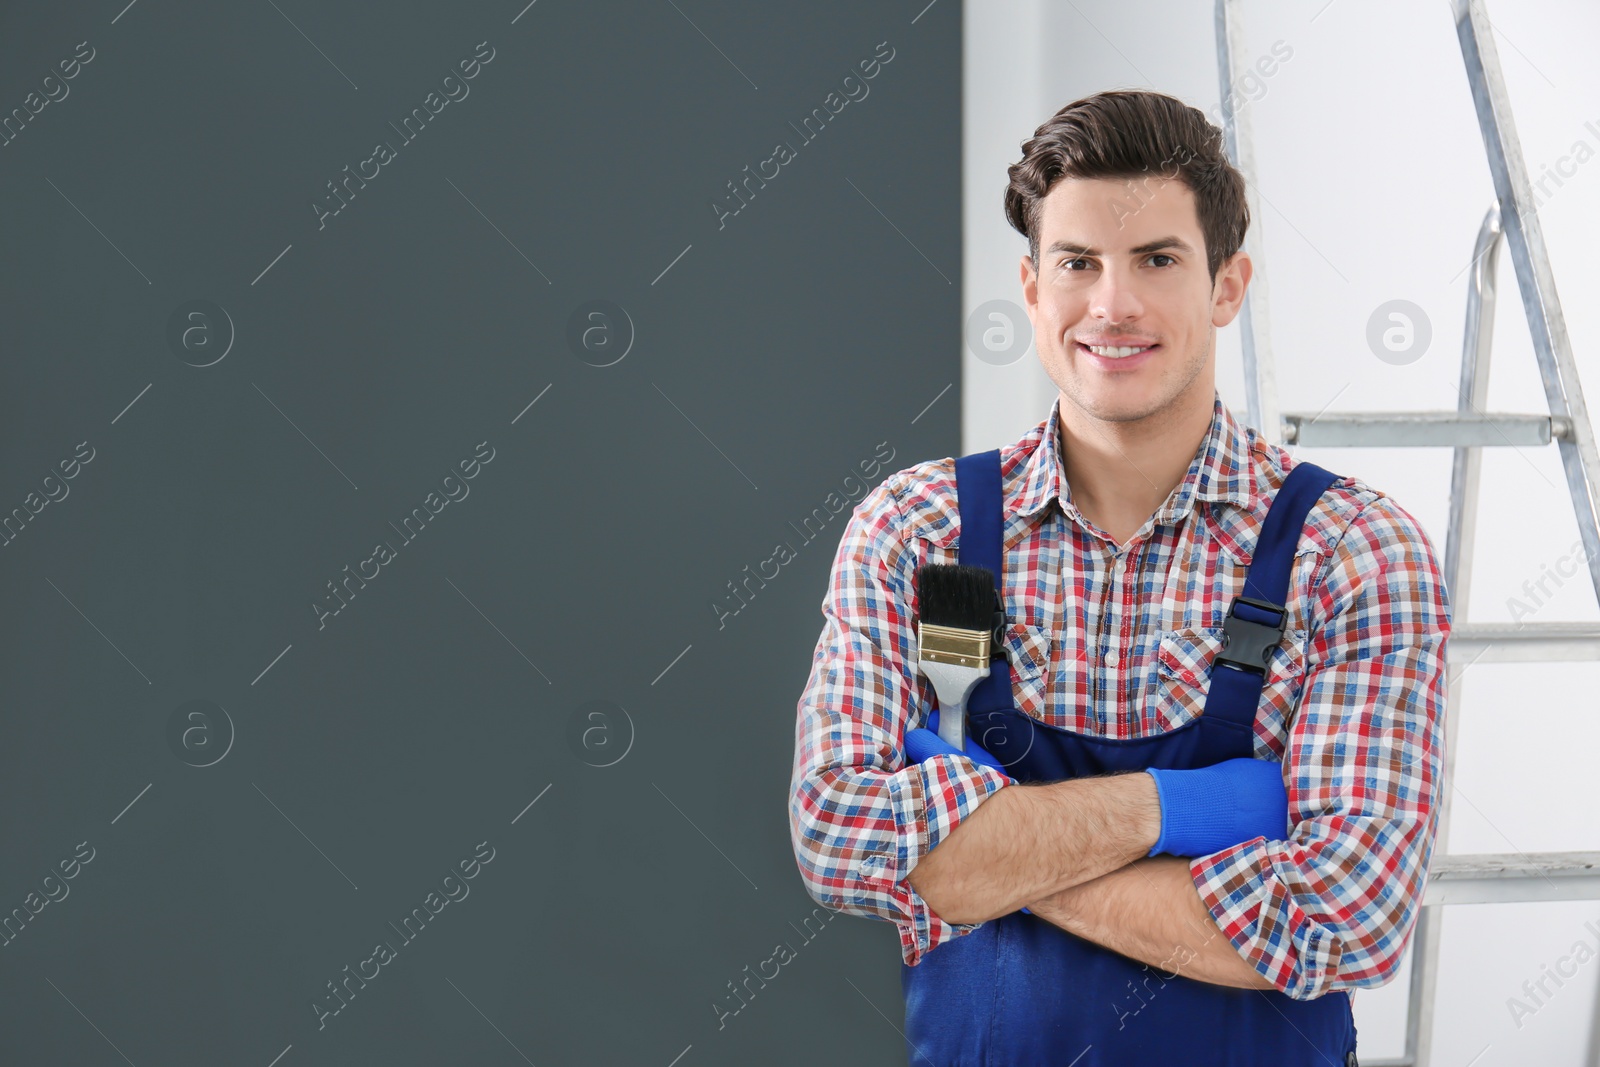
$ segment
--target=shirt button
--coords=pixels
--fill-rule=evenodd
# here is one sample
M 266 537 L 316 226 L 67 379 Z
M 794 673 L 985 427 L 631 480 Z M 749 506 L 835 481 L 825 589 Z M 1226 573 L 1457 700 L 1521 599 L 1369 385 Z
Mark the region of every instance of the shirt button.
M 1115 668 L 1118 664 L 1119 658 L 1116 651 L 1108 651 L 1105 655 L 1103 661 L 1105 666 Z

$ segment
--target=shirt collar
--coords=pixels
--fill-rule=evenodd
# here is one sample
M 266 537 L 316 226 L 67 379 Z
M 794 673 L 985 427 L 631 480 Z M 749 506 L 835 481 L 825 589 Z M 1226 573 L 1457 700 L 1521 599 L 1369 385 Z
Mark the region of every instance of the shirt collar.
M 1177 525 L 1189 515 L 1196 501 L 1234 504 L 1247 508 L 1255 493 L 1251 432 L 1238 422 L 1215 389 L 1212 422 L 1183 479 L 1173 490 L 1153 518 L 1160 524 Z M 1082 522 L 1082 516 L 1071 500 L 1060 453 L 1060 399 L 1058 395 L 1042 428 L 1041 435 L 1029 461 L 1011 508 L 1014 515 L 1029 517 L 1056 500 L 1065 514 Z

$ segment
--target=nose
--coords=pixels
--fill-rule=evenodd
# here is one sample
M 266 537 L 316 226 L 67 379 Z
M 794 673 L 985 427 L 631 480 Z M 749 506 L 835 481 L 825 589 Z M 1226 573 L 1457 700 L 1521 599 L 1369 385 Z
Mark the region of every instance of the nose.
M 1128 268 L 1114 265 L 1103 269 L 1091 292 L 1089 311 L 1092 316 L 1110 323 L 1119 324 L 1134 321 L 1142 314 L 1142 302 L 1137 294 L 1134 279 Z

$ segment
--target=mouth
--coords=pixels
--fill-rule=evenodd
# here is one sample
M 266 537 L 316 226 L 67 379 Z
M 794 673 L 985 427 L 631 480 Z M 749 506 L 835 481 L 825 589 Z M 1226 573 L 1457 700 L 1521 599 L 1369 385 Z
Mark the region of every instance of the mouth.
M 1080 341 L 1073 341 L 1073 348 L 1078 355 L 1093 365 L 1103 370 L 1118 370 L 1131 369 L 1150 359 L 1153 353 L 1159 350 L 1160 344 L 1112 346 L 1089 346 Z

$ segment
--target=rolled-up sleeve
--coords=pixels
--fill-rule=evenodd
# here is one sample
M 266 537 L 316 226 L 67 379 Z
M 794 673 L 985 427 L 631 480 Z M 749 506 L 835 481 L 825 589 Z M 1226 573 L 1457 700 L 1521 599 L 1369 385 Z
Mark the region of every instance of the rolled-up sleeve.
M 929 692 L 916 667 L 914 581 L 919 541 L 905 537 L 895 474 L 866 495 L 855 508 L 840 542 L 822 607 L 824 625 L 815 650 L 810 675 L 798 705 L 789 810 L 792 845 L 809 896 L 835 911 L 893 922 L 898 929 L 904 962 L 915 965 L 928 950 L 981 924 L 945 923 L 904 879 L 981 801 L 1009 783 L 1004 775 L 961 756 L 939 756 L 907 767 L 903 747 L 905 731 L 926 722 Z
M 1417 914 L 1434 844 L 1443 761 L 1447 640 L 1451 627 L 1449 598 L 1432 545 L 1415 519 L 1386 496 L 1377 496 L 1350 521 L 1327 563 L 1325 578 L 1312 589 L 1304 687 L 1288 736 L 1283 765 L 1293 827 L 1287 841 L 1256 839 L 1191 861 L 1191 877 L 1218 925 L 1242 956 L 1279 990 L 1296 999 L 1311 999 L 1339 989 L 1383 985 L 1395 975 Z

